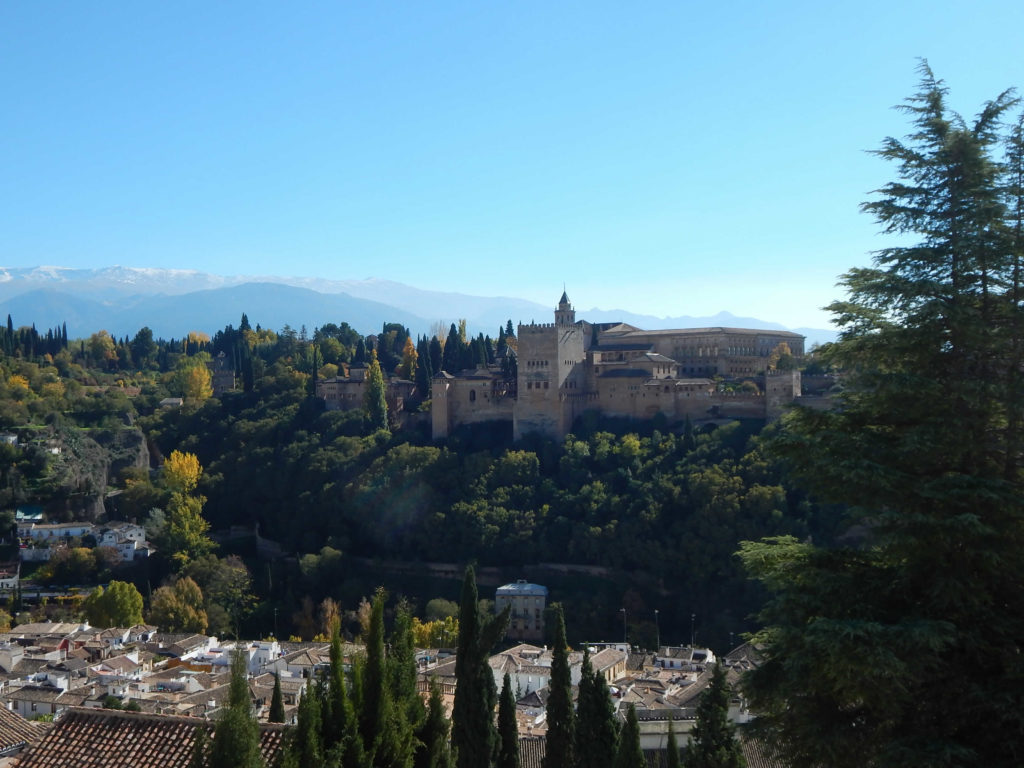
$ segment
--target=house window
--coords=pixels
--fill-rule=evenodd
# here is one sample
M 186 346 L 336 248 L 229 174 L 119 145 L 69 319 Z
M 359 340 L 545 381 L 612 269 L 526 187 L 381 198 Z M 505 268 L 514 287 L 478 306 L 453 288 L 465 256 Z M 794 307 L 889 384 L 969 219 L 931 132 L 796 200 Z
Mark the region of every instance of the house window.
M 471 390 L 469 394 L 469 398 L 470 402 L 475 402 L 476 398 L 476 394 L 475 390 Z

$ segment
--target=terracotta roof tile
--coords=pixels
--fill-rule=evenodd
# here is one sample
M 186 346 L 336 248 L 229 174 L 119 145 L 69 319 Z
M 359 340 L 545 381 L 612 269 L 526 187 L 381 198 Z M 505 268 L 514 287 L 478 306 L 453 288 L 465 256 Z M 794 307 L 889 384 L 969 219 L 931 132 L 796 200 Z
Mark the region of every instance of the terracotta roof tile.
M 186 768 L 190 760 L 197 727 L 212 729 L 213 724 L 203 719 L 124 712 L 113 710 L 73 709 L 68 711 L 41 742 L 27 751 L 19 764 L 19 768 L 121 768 L 129 764 L 134 768 Z M 268 764 L 273 764 L 281 749 L 285 728 L 275 725 L 260 725 L 261 745 L 264 758 Z

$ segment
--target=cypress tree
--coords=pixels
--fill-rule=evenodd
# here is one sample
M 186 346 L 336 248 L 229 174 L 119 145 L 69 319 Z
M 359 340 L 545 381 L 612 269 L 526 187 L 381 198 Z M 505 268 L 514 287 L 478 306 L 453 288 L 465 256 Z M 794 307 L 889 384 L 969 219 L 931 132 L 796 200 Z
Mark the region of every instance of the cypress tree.
M 605 679 L 598 670 L 593 669 L 589 653 L 589 649 L 585 649 L 577 702 L 576 723 L 576 763 L 582 768 L 610 768 L 616 752 L 618 736 L 618 726 Z
M 459 630 L 456 661 L 457 684 L 453 709 L 452 744 L 456 751 L 458 768 L 488 768 L 493 765 L 497 750 L 497 736 L 494 721 L 494 711 L 497 694 L 488 659 L 491 650 L 507 629 L 510 609 L 508 605 L 497 617 L 480 617 L 478 595 L 473 566 L 466 566 L 459 613 Z
M 364 396 L 364 407 L 368 426 L 371 431 L 388 430 L 388 414 L 386 398 L 386 388 L 381 368 L 374 351 L 371 357 L 366 379 L 366 386 Z
M 208 768 L 263 768 L 264 764 L 260 752 L 260 732 L 252 708 L 247 678 L 246 658 L 240 650 L 236 650 L 232 656 L 227 710 L 216 723 L 212 745 L 209 751 Z
M 273 691 L 269 713 L 268 720 L 273 723 L 283 723 L 285 719 L 285 712 L 283 698 L 281 688 L 279 673 L 275 672 L 274 678 L 275 678 Z
M 417 343 L 417 359 L 415 375 L 415 380 L 418 392 L 423 399 L 430 397 L 431 389 L 431 381 L 433 374 L 431 366 L 429 345 L 425 338 L 421 337 Z
M 667 768 L 681 768 L 680 756 L 674 726 L 674 721 L 670 714 L 667 744 L 666 763 Z
M 297 724 L 288 741 L 283 762 L 284 768 L 319 768 L 324 765 L 324 752 L 322 740 L 322 728 L 320 694 L 315 690 L 312 678 L 309 678 L 298 707 Z
M 520 768 L 520 763 L 518 745 L 518 726 L 516 718 L 516 703 L 511 687 L 510 675 L 506 673 L 503 680 L 503 684 L 499 699 L 498 724 L 499 750 L 495 768 Z
M 414 768 L 454 768 L 455 763 L 449 743 L 450 722 L 445 711 L 440 688 L 436 680 L 432 678 L 430 682 L 430 692 L 426 716 L 417 733 L 418 747 L 414 759 Z
M 561 768 L 565 766 L 573 766 L 575 762 L 573 751 L 574 741 L 574 717 L 571 680 L 564 617 L 561 605 L 556 605 L 554 610 L 555 628 L 551 674 L 549 685 L 549 696 L 546 707 L 547 730 L 545 755 L 542 764 L 544 768 Z
M 207 764 L 207 757 L 210 747 L 210 740 L 206 725 L 197 725 L 194 730 L 195 734 L 191 756 L 189 763 L 187 768 L 206 768 Z
M 714 667 L 710 684 L 702 694 L 696 710 L 696 720 L 691 730 L 684 763 L 687 768 L 745 768 L 745 763 L 739 743 L 736 738 L 735 727 L 728 719 L 729 691 L 725 670 L 718 662 Z
M 466 367 L 465 363 L 464 344 L 454 323 L 452 323 L 443 350 L 441 365 L 441 369 L 452 374 L 456 374 Z
M 635 707 L 631 702 L 627 708 L 625 722 L 623 726 L 613 764 L 613 768 L 646 768 L 647 764 L 641 748 L 638 722 Z
M 440 340 L 434 335 L 429 342 L 430 369 L 433 375 L 442 370 L 443 356 L 442 346 Z

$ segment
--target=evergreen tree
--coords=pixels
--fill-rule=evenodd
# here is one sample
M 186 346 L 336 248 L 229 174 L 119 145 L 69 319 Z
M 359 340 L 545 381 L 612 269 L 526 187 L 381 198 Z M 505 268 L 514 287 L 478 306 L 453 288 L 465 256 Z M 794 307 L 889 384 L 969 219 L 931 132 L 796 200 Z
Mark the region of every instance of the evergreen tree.
M 274 685 L 268 719 L 270 723 L 283 723 L 285 720 L 285 712 L 279 674 L 275 671 L 274 678 Z
M 332 629 L 332 639 L 330 649 L 330 663 L 323 709 L 323 740 L 325 750 L 336 763 L 344 768 L 363 768 L 366 764 L 365 752 L 359 730 L 358 719 L 345 682 L 344 664 L 339 627 L 336 623 Z
M 1020 260 L 1008 235 L 1014 218 L 1005 205 L 1009 184 L 996 157 L 1001 119 L 1013 102 L 1005 93 L 985 106 L 971 125 L 947 108 L 945 88 L 923 64 L 920 90 L 902 107 L 914 124 L 907 140 L 887 139 L 878 155 L 897 164 L 898 180 L 881 188 L 880 198 L 864 205 L 900 243 L 876 253 L 874 268 L 853 270 L 843 278 L 850 297 L 831 306 L 844 330 L 826 357 L 842 371 L 845 390 L 838 409 L 816 414 L 797 408 L 773 443 L 805 487 L 825 502 L 848 504 L 867 535 L 864 544 L 823 549 L 785 537 L 745 546 L 742 556 L 747 569 L 774 593 L 760 616 L 767 628 L 757 636 L 765 661 L 744 684 L 760 729 L 794 766 L 972 765 L 1017 766 L 1023 761 L 1020 735 L 1024 730 L 1024 660 L 1019 650 L 1024 631 L 1024 590 L 1011 586 L 1024 583 L 1024 502 L 1021 474 L 1020 364 L 1012 359 L 1021 346 Z
M 187 768 L 207 768 L 207 757 L 210 747 L 210 740 L 206 725 L 199 725 L 194 728 L 195 735 L 193 743 L 192 752 Z
M 415 379 L 417 390 L 423 399 L 430 397 L 431 389 L 431 381 L 433 374 L 430 358 L 429 344 L 425 337 L 421 337 L 417 344 L 417 355 L 416 362 Z
M 232 654 L 229 692 L 226 712 L 217 720 L 212 744 L 209 751 L 208 768 L 264 768 L 260 750 L 260 731 L 252 709 L 247 677 L 246 660 L 244 654 L 239 650 Z
M 585 649 L 578 694 L 577 703 L 575 736 L 576 740 L 576 764 L 582 768 L 610 768 L 616 752 L 618 733 L 618 727 L 607 684 L 600 671 L 593 669 L 589 653 L 589 649 Z
M 635 707 L 631 702 L 627 707 L 625 722 L 623 726 L 613 764 L 613 768 L 646 768 L 647 764 L 641 749 L 639 727 Z
M 443 358 L 442 344 L 437 336 L 433 336 L 429 343 L 430 370 L 434 374 L 442 370 Z
M 564 617 L 561 605 L 557 605 L 554 612 L 555 628 L 551 674 L 549 685 L 549 696 L 546 707 L 547 730 L 545 755 L 542 764 L 544 768 L 560 768 L 564 766 L 573 766 L 575 762 L 573 751 L 574 741 L 574 717 L 572 691 Z
M 453 709 L 452 744 L 456 751 L 458 768 L 488 768 L 493 765 L 497 749 L 497 737 L 494 721 L 494 710 L 496 702 L 496 689 L 488 661 L 491 650 L 506 631 L 510 610 L 508 606 L 497 616 L 488 618 L 480 616 L 475 574 L 473 566 L 466 566 L 459 613 L 459 630 L 456 659 L 456 671 L 457 684 Z
M 498 720 L 498 729 L 499 747 L 496 768 L 520 768 L 520 763 L 518 747 L 518 726 L 516 718 L 516 704 L 511 685 L 510 675 L 506 673 L 503 680 L 503 684 L 499 699 Z
M 364 339 L 360 338 L 357 343 L 352 361 L 353 366 L 367 365 L 367 351 Z
M 681 763 L 679 750 L 674 727 L 674 721 L 670 715 L 667 741 L 666 760 L 666 768 L 681 768 Z
M 324 764 L 324 752 L 321 733 L 322 729 L 320 697 L 314 687 L 313 678 L 307 681 L 304 694 L 299 701 L 297 723 L 288 740 L 283 761 L 284 768 L 321 768 Z
M 435 679 L 431 679 L 429 697 L 426 716 L 417 733 L 418 747 L 414 760 L 414 768 L 454 768 L 455 763 L 449 743 L 450 724 L 443 704 L 440 687 Z
M 371 431 L 388 430 L 388 414 L 386 398 L 386 387 L 380 365 L 379 365 L 375 351 L 371 356 L 366 378 L 366 387 L 364 397 L 364 406 L 367 422 Z
M 454 323 L 452 323 L 449 332 L 448 336 L 443 348 L 443 352 L 441 364 L 441 369 L 452 374 L 458 374 L 465 366 L 464 343 Z
M 684 763 L 687 768 L 745 768 L 746 764 L 738 741 L 736 740 L 735 727 L 728 719 L 729 693 L 725 669 L 718 663 L 713 668 L 712 677 L 708 687 L 702 694 L 696 710 L 696 720 L 691 730 Z

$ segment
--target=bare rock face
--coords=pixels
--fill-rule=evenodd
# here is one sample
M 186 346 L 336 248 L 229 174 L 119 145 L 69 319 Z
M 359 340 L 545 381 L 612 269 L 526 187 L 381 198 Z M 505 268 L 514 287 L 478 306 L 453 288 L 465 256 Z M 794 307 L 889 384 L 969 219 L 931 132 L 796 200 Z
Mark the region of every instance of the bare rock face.
M 39 489 L 51 497 L 43 502 L 52 519 L 81 520 L 94 521 L 105 514 L 104 500 L 108 487 L 117 482 L 118 476 L 124 469 L 149 467 L 149 450 L 143 433 L 133 426 L 119 429 L 59 429 L 50 441 L 49 472 L 48 487 Z

